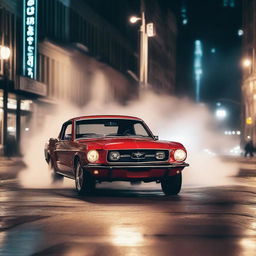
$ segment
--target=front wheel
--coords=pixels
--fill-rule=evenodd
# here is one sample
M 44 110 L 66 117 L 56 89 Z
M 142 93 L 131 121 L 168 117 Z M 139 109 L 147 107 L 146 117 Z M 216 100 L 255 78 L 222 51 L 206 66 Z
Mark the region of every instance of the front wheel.
M 161 181 L 161 186 L 163 191 L 165 195 L 176 195 L 180 192 L 182 183 L 182 175 L 181 173 L 173 176 L 169 176 L 165 178 Z
M 76 189 L 79 195 L 86 195 L 91 194 L 93 193 L 95 189 L 96 183 L 93 177 L 88 173 L 84 171 L 80 163 L 79 161 L 76 165 L 75 174 L 75 179 Z

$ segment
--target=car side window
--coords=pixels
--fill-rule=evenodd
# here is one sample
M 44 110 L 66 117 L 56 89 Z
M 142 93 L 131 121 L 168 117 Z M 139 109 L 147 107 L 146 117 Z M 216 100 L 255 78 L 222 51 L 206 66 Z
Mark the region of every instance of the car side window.
M 144 128 L 140 123 L 138 123 L 134 124 L 134 126 L 135 134 L 138 135 L 145 136 L 149 136 L 145 129 Z
M 72 124 L 68 124 L 64 129 L 63 135 L 62 136 L 62 140 L 71 140 L 72 136 Z

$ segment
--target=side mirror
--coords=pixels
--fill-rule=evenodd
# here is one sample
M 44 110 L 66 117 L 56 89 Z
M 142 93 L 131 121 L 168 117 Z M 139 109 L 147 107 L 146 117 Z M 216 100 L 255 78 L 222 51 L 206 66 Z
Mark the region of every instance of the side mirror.
M 155 136 L 154 134 L 153 138 L 154 136 L 154 140 L 159 140 L 159 136 Z
M 50 138 L 49 141 L 49 145 L 55 145 L 55 143 L 59 140 L 55 138 Z
M 59 140 L 55 138 L 51 138 L 50 137 L 49 142 L 54 142 L 54 143 L 58 141 Z

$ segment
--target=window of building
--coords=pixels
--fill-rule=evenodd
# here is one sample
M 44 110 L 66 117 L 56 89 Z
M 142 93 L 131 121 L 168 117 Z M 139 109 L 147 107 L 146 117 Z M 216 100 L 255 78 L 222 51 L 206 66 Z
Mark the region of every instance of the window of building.
M 32 111 L 32 106 L 33 102 L 30 100 L 21 100 L 21 102 L 20 109 L 26 111 Z
M 7 105 L 8 109 L 12 109 L 11 110 L 17 109 L 17 101 L 16 96 L 17 95 L 10 93 L 8 95 L 8 101 Z

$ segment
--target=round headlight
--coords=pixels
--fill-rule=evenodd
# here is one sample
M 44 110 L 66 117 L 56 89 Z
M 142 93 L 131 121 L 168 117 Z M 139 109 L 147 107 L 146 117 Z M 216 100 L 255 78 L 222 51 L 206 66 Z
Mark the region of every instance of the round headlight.
M 120 153 L 116 151 L 112 151 L 109 156 L 110 160 L 114 161 L 118 161 L 120 158 Z
M 176 151 L 175 149 L 174 155 L 174 159 L 177 161 L 184 161 L 185 160 L 187 155 L 185 151 L 181 149 L 177 149 Z
M 95 150 L 90 150 L 87 154 L 87 158 L 90 163 L 92 163 L 96 162 L 99 158 L 99 153 Z

